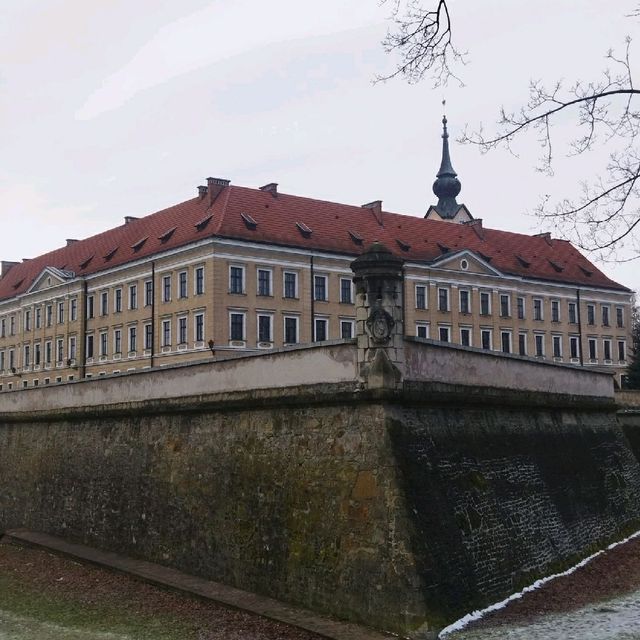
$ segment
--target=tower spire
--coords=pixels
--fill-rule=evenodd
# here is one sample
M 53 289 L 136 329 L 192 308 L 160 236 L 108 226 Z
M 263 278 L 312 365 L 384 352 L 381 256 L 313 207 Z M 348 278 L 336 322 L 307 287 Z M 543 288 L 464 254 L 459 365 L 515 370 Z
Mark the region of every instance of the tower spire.
M 460 192 L 461 188 L 461 184 L 451 163 L 448 140 L 449 136 L 447 128 L 447 120 L 446 115 L 443 115 L 442 121 L 443 127 L 442 142 L 442 156 L 440 168 L 437 174 L 437 178 L 433 185 L 433 192 L 438 198 L 438 203 L 435 208 L 441 217 L 447 219 L 453 218 L 456 214 L 459 208 L 456 197 Z M 443 106 L 446 104 L 443 99 Z

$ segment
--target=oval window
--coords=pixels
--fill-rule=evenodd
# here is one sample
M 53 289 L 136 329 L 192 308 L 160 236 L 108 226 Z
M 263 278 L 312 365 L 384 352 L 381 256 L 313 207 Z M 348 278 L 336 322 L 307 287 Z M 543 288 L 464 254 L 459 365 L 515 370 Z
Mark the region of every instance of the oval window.
M 461 269 L 466 271 L 468 269 L 469 265 L 467 260 L 466 259 L 462 259 L 460 263 L 460 267 Z

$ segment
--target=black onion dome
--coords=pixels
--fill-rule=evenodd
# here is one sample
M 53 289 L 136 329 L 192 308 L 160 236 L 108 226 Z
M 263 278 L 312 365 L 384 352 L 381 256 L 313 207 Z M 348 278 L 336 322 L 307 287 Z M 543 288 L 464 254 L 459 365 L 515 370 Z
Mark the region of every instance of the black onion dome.
M 446 218 L 450 218 L 454 217 L 459 207 L 456 198 L 461 190 L 461 184 L 451 163 L 448 141 L 447 121 L 446 116 L 443 116 L 443 132 L 442 137 L 443 141 L 441 166 L 437 174 L 437 178 L 433 184 L 433 192 L 439 198 L 438 203 L 435 208 L 442 217 Z

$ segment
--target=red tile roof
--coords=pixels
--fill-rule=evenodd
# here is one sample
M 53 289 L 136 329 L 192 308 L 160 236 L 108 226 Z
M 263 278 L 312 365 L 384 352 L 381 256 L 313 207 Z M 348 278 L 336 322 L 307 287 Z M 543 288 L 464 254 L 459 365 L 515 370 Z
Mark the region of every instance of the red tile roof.
M 16 265 L 0 281 L 0 299 L 7 299 L 25 292 L 45 267 L 54 267 L 85 276 L 211 237 L 222 237 L 352 255 L 360 254 L 373 240 L 380 240 L 393 252 L 410 261 L 430 263 L 447 254 L 467 249 L 479 255 L 502 273 L 553 282 L 590 286 L 625 291 L 630 290 L 608 278 L 567 241 L 484 228 L 480 234 L 470 226 L 386 212 L 382 213 L 382 226 L 371 209 L 231 185 L 224 188 L 212 206 L 208 196 L 192 199 Z M 247 218 L 256 224 L 247 224 Z

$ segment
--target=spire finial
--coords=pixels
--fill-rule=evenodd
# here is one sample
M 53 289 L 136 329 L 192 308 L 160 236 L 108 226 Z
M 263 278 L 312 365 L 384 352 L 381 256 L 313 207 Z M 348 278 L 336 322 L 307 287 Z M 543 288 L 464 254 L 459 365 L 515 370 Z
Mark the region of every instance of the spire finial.
M 453 218 L 459 207 L 455 197 L 460 193 L 461 186 L 456 173 L 452 166 L 449 152 L 447 122 L 446 114 L 443 114 L 442 123 L 443 125 L 442 142 L 442 156 L 440 168 L 437 174 L 437 178 L 433 185 L 433 192 L 439 199 L 436 208 L 439 214 L 444 218 Z M 446 106 L 446 100 L 442 99 L 443 111 Z

